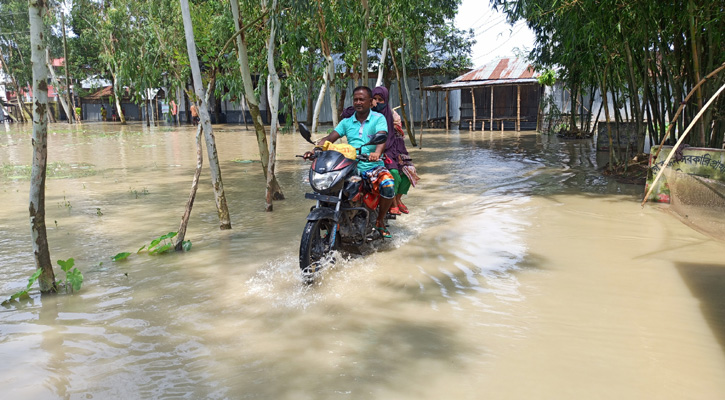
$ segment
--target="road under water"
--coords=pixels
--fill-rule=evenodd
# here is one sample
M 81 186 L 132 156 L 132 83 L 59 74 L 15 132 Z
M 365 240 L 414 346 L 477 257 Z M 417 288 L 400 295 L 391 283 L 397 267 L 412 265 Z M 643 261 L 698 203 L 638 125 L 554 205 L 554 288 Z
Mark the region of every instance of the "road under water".
M 40 296 L 34 286 L 31 298 L 0 309 L 0 387 L 5 398 L 135 399 L 180 398 L 324 399 L 720 399 L 725 398 L 725 243 L 692 230 L 657 205 L 638 206 L 644 188 L 617 183 L 601 176 L 592 141 L 564 141 L 530 132 L 425 131 L 422 150 L 410 149 L 422 179 L 405 201 L 412 213 L 401 217 L 390 227 L 394 237 L 366 256 L 345 255 L 312 286 L 303 285 L 297 263 L 299 239 L 311 201 L 304 199 L 308 165 L 294 156 L 310 147 L 297 134 L 279 136 L 278 176 L 287 200 L 276 202 L 272 213 L 264 212 L 264 182 L 253 132 L 238 126 L 214 126 L 233 230 L 219 231 L 208 169 L 204 169 L 187 236 L 194 246 L 189 253 L 154 256 L 135 251 L 158 236 L 178 229 L 195 167 L 194 128 L 89 124 L 79 128 L 53 124 L 49 130 L 49 174 L 46 199 L 48 232 L 52 260 L 74 258 L 86 281 L 76 295 Z M 0 294 L 7 296 L 23 288 L 34 268 L 30 239 L 28 199 L 31 140 L 28 126 L 12 126 L 0 133 Z M 126 261 L 112 262 L 109 258 L 120 252 L 133 252 Z

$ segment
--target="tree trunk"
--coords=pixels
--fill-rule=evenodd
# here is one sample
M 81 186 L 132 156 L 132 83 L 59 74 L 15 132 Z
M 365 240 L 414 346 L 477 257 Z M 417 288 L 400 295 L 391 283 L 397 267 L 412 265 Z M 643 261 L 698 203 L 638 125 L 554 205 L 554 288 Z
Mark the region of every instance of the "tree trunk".
M 3 113 L 8 117 L 14 122 L 18 122 L 18 119 L 8 111 L 8 110 L 0 101 L 0 109 L 2 109 Z
M 182 103 L 182 96 L 183 96 L 181 88 L 179 87 L 176 92 L 176 125 L 179 126 L 181 125 L 181 115 L 179 110 Z
M 692 58 L 694 77 L 695 83 L 700 82 L 700 66 L 699 55 L 697 49 L 697 33 L 695 25 L 695 6 L 693 0 L 688 0 L 688 17 L 690 32 L 690 39 L 692 54 Z M 706 146 L 705 131 L 705 125 L 700 122 L 697 140 L 699 146 Z M 698 89 L 696 94 L 698 107 L 698 111 L 703 108 L 703 101 L 702 90 Z
M 578 90 L 577 85 L 572 78 L 570 85 L 571 85 L 570 96 L 571 103 L 570 104 L 570 115 L 571 113 L 570 119 L 571 123 L 570 130 L 573 132 L 576 128 L 576 107 L 577 101 L 576 101 Z M 501 123 L 503 124 L 503 120 Z
M 422 148 L 422 142 L 424 127 L 424 122 L 427 118 L 424 118 L 424 99 L 425 101 L 423 86 L 423 81 L 420 72 L 420 61 L 418 57 L 416 57 L 417 71 L 419 87 L 420 101 L 420 123 L 419 144 L 419 148 Z M 475 117 L 474 119 L 474 131 L 475 129 Z M 474 117 L 475 115 L 475 106 L 474 108 Z
M 47 109 L 46 107 L 48 118 L 48 120 L 52 123 L 53 123 L 57 122 L 53 113 L 52 107 L 51 107 L 49 103 Z
M 241 98 L 240 101 L 241 113 L 241 117 L 243 120 L 245 128 L 245 130 L 248 130 L 248 123 L 246 117 L 247 108 L 246 104 L 246 100 L 243 98 Z
M 159 117 L 158 102 L 157 98 L 158 92 L 157 93 L 150 101 L 152 105 L 152 116 L 154 120 L 154 125 L 157 126 L 159 125 Z
M 328 71 L 327 76 L 328 80 L 327 84 L 329 91 L 330 106 L 332 117 L 332 122 L 333 128 L 337 126 L 339 122 L 339 116 L 337 112 L 337 94 L 335 84 L 335 76 L 334 61 L 330 55 L 327 55 L 326 57 L 328 65 L 327 64 Z
M 265 178 L 267 179 L 269 155 L 266 134 L 259 109 L 259 103 L 254 93 L 252 82 L 251 73 L 249 68 L 248 53 L 245 34 L 243 32 L 238 35 L 236 39 L 238 50 L 238 59 L 244 87 L 244 93 L 255 128 L 261 163 Z M 238 0 L 230 0 L 231 6 L 236 31 L 240 30 L 243 24 L 240 16 Z M 271 178 L 274 191 L 274 200 L 280 200 L 285 199 L 275 175 Z
M 330 41 L 326 39 L 326 23 L 325 16 L 322 9 L 321 0 L 318 0 L 318 30 L 320 35 L 321 49 L 327 63 L 326 70 L 327 68 L 326 81 L 326 85 L 329 90 L 329 101 L 332 118 L 333 127 L 338 125 L 338 116 L 336 112 L 337 102 L 337 96 L 335 84 L 335 73 L 334 62 L 331 55 Z
M 397 79 L 398 92 L 399 96 L 399 100 L 401 109 L 401 113 L 408 135 L 409 139 L 411 131 L 410 128 L 410 124 L 408 120 L 407 114 L 405 110 L 405 105 L 403 97 L 403 91 L 401 83 L 401 79 L 395 58 L 394 53 L 392 49 L 393 45 L 391 44 L 390 48 L 390 52 Z M 414 142 L 414 137 L 411 141 L 415 147 L 416 144 Z
M 38 280 L 41 293 L 47 293 L 56 290 L 55 279 L 50 256 L 45 223 L 45 189 L 47 158 L 47 127 L 46 110 L 48 106 L 47 66 L 45 62 L 44 45 L 42 39 L 45 30 L 43 18 L 47 10 L 45 1 L 39 0 L 29 0 L 30 39 L 32 52 L 33 96 L 33 136 L 32 140 L 33 156 L 31 175 L 29 210 L 33 252 L 36 268 L 43 270 Z
M 116 73 L 112 73 L 113 83 L 113 89 L 115 100 L 115 104 L 117 111 L 117 113 L 120 117 L 121 124 L 124 125 L 126 124 L 126 120 L 124 115 L 123 114 L 121 106 L 119 93 L 118 88 L 118 84 L 117 75 Z
M 61 22 L 63 41 L 64 63 L 64 67 L 66 78 L 66 88 L 67 100 L 68 104 L 71 108 L 72 113 L 67 116 L 69 124 L 74 120 L 76 123 L 80 123 L 79 117 L 75 112 L 75 104 L 72 93 L 71 88 L 71 83 L 70 76 L 68 70 L 68 57 L 67 48 L 66 31 L 64 14 L 65 13 L 61 12 Z
M 644 137 L 644 133 L 642 127 L 643 117 L 643 113 L 640 107 L 639 100 L 639 89 L 636 82 L 633 61 L 631 50 L 628 42 L 625 38 L 624 42 L 626 59 L 628 67 L 630 97 L 630 101 L 633 108 L 638 143 L 640 142 L 640 138 L 642 138 L 641 142 L 642 146 L 638 145 L 638 151 L 643 151 Z
M 614 152 L 611 126 L 611 122 L 608 101 L 608 97 L 606 87 L 607 68 L 605 68 L 601 82 L 601 91 L 603 98 L 607 131 L 608 135 L 609 143 L 609 163 L 608 167 L 610 171 L 613 171 L 615 165 L 618 161 Z
M 49 50 L 46 47 L 45 51 L 47 68 L 50 73 L 52 82 L 59 91 L 61 87 L 60 83 L 57 78 L 50 60 Z M 64 96 L 59 93 L 58 98 L 65 112 L 69 122 L 69 124 L 72 120 L 71 115 L 71 111 L 67 102 Z
M 201 140 L 202 125 L 200 124 L 197 128 L 196 139 L 197 163 L 195 173 L 192 181 L 192 185 L 189 198 L 186 205 L 184 214 L 183 214 L 176 238 L 175 251 L 183 251 L 183 244 L 190 216 L 198 187 L 198 183 L 201 173 L 203 162 L 203 154 Z
M 198 182 L 200 177 L 203 164 L 203 153 L 201 141 L 202 126 L 200 123 L 197 128 L 196 139 L 197 163 L 195 173 L 192 181 L 192 185 L 185 209 L 176 238 L 175 251 L 183 251 L 183 244 L 190 216 L 198 187 Z M 208 83 L 206 99 L 208 102 L 208 94 L 212 91 L 213 79 Z
M 292 130 L 293 133 L 297 132 L 298 123 L 297 112 L 297 108 L 296 99 L 294 95 L 293 85 L 290 81 L 288 87 L 289 92 L 291 113 L 293 119 Z M 285 68 L 286 76 L 293 76 L 290 69 L 288 64 Z
M 368 49 L 367 34 L 369 26 L 370 13 L 370 9 L 369 5 L 368 0 L 361 0 L 365 11 L 363 21 L 363 34 L 361 42 L 361 59 L 360 61 L 361 65 L 362 81 L 364 86 L 368 86 L 369 73 L 368 68 Z
M 308 86 L 306 106 L 306 123 L 312 126 L 313 122 L 313 112 L 312 101 L 313 97 L 314 87 L 315 80 L 312 74 L 313 68 L 313 64 L 311 60 L 308 66 L 307 70 L 308 76 Z
M 401 50 L 401 61 L 403 73 L 403 81 L 405 89 L 409 107 L 407 109 L 409 114 L 410 122 L 408 126 L 408 134 L 410 141 L 413 146 L 417 146 L 415 135 L 416 135 L 414 122 L 412 101 L 409 88 L 408 81 L 406 64 L 405 57 L 405 35 L 403 35 L 402 45 Z
M 68 123 L 72 124 L 74 120 L 77 122 L 77 118 L 75 118 L 75 109 L 70 86 L 71 86 L 71 82 L 68 70 L 68 57 L 67 48 L 66 31 L 64 14 L 65 13 L 61 12 L 61 25 L 63 41 L 64 69 L 65 76 L 66 80 L 66 100 L 67 104 L 71 107 L 71 114 L 66 115 Z
M 273 211 L 273 205 L 274 189 L 272 179 L 275 175 L 276 151 L 276 146 L 278 129 L 279 100 L 281 89 L 281 84 L 274 63 L 276 17 L 274 14 L 276 11 L 277 1 L 273 0 L 271 11 L 270 26 L 270 34 L 267 45 L 268 87 L 268 93 L 271 116 L 269 152 L 269 157 L 266 187 L 266 206 L 265 211 L 269 212 Z
M 385 66 L 385 62 L 387 55 L 388 42 L 388 38 L 384 38 L 383 45 L 380 57 L 380 61 L 378 69 L 378 74 L 377 81 L 375 86 L 377 87 L 382 85 L 383 83 L 384 72 Z
M 322 104 L 323 103 L 328 81 L 327 76 L 328 72 L 326 68 L 323 72 L 323 81 L 315 106 L 313 116 L 311 129 L 311 133 L 317 133 L 317 131 Z
M 217 209 L 220 222 L 220 229 L 231 229 L 231 224 L 224 191 L 222 177 L 218 159 L 216 146 L 211 124 L 198 61 L 194 39 L 193 30 L 189 7 L 188 0 L 180 0 L 188 53 L 196 95 L 198 99 L 201 99 L 201 104 L 199 108 L 199 113 L 204 132 L 208 156 Z
M 12 83 L 16 90 L 16 100 L 19 108 L 20 120 L 24 122 L 27 120 L 24 113 L 27 113 L 32 119 L 32 110 L 27 109 L 27 107 L 21 97 L 21 89 L 14 75 L 8 67 L 4 60 L 4 57 L 0 48 L 0 65 L 10 78 Z
M 341 95 L 338 102 L 337 109 L 337 115 L 340 116 L 342 115 L 344 108 L 345 99 L 347 90 L 347 84 L 343 84 L 343 85 L 341 89 Z M 346 82 L 347 81 L 343 78 L 347 75 L 344 72 L 342 82 Z M 350 72 L 350 68 L 348 65 L 347 70 L 347 74 L 348 76 Z M 354 86 L 357 87 L 357 84 Z
M 150 122 L 151 120 L 150 115 L 150 111 L 149 98 L 148 100 L 149 94 L 148 89 L 146 89 L 145 92 L 145 102 L 144 100 L 145 109 L 144 113 L 146 117 L 146 126 L 150 128 Z

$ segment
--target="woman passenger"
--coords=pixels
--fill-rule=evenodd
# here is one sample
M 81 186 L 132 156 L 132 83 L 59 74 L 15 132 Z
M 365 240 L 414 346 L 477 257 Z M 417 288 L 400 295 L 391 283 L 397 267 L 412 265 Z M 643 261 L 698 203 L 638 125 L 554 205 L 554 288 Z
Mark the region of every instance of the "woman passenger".
M 388 124 L 388 137 L 385 148 L 385 166 L 393 176 L 395 181 L 395 191 L 396 195 L 389 212 L 392 214 L 397 215 L 404 213 L 408 214 L 409 210 L 401 201 L 402 195 L 407 194 L 411 184 L 411 182 L 407 175 L 401 172 L 402 164 L 401 166 L 402 159 L 409 158 L 407 149 L 405 145 L 404 135 L 400 121 L 400 117 L 394 118 L 398 115 L 393 111 L 388 103 L 389 95 L 387 88 L 380 86 L 373 89 L 373 110 L 384 115 Z

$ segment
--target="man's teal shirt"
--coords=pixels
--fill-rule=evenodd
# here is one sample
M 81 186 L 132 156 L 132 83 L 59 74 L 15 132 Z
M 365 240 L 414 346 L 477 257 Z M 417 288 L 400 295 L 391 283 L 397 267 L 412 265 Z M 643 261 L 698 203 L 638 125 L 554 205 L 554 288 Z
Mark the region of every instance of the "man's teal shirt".
M 356 113 L 350 117 L 342 120 L 334 129 L 341 137 L 346 137 L 349 144 L 356 148 L 360 147 L 371 140 L 375 133 L 382 131 L 387 132 L 387 122 L 385 118 L 382 114 L 371 110 L 363 125 L 356 119 Z M 366 171 L 379 166 L 384 166 L 382 159 L 375 162 L 368 162 L 360 161 L 357 167 L 359 171 Z M 369 154 L 375 151 L 376 145 L 363 146 L 362 154 Z

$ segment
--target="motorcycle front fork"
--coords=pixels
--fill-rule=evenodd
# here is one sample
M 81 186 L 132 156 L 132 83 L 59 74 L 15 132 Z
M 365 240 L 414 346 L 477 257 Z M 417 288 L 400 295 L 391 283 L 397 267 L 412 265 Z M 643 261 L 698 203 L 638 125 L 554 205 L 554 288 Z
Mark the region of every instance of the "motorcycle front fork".
M 330 247 L 331 251 L 334 248 L 336 240 L 336 236 L 337 232 L 339 229 L 339 222 L 336 222 L 333 226 L 331 244 L 330 242 Z M 343 191 L 341 189 L 338 196 L 338 201 L 335 208 L 335 215 L 338 216 L 340 209 L 341 208 Z M 317 200 L 316 207 L 320 208 L 320 202 L 321 201 Z

